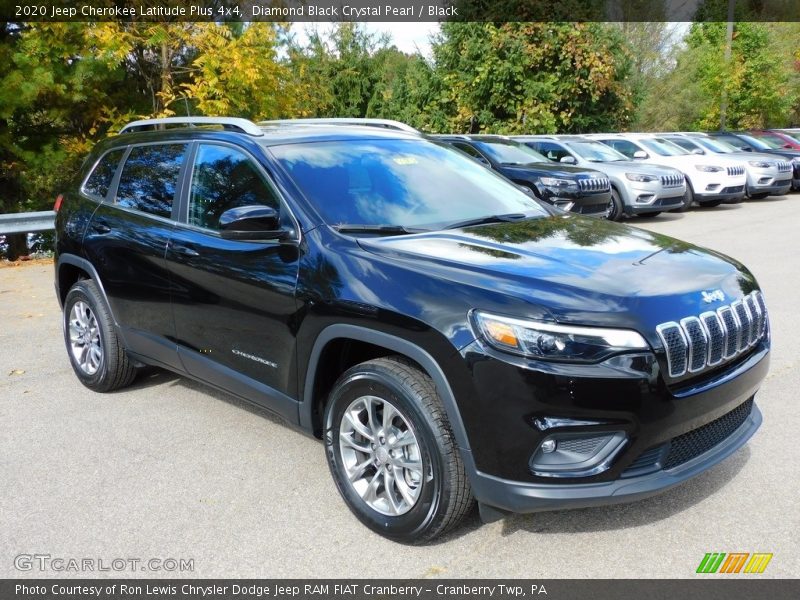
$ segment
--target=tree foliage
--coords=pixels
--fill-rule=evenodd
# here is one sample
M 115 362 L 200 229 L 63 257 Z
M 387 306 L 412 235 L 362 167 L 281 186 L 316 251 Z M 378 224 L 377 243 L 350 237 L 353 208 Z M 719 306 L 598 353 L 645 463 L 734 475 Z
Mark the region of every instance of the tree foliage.
M 442 25 L 442 34 L 433 46 L 438 89 L 432 103 L 447 116 L 444 124 L 448 129 L 462 132 L 489 131 L 508 133 L 535 132 L 577 132 L 595 129 L 616 129 L 624 125 L 631 108 L 631 91 L 626 82 L 630 69 L 630 59 L 618 32 L 600 23 L 508 23 L 499 25 L 490 23 L 450 23 Z

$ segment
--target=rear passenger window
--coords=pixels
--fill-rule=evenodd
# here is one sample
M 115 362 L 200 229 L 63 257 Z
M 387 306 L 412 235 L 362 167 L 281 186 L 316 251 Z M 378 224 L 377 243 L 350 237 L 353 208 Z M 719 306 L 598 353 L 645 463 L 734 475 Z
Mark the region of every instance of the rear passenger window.
M 179 175 L 186 148 L 186 144 L 161 144 L 133 147 L 123 167 L 117 192 L 117 204 L 161 217 L 170 218 Z
M 279 201 L 278 197 L 251 159 L 244 152 L 225 146 L 205 144 L 199 146 L 194 164 L 190 197 L 188 221 L 192 225 L 215 230 L 219 229 L 219 218 L 226 211 L 232 208 L 251 205 L 264 205 L 279 210 Z
M 125 148 L 110 151 L 101 158 L 88 178 L 83 188 L 84 193 L 101 199 L 105 199 L 118 165 L 124 153 Z

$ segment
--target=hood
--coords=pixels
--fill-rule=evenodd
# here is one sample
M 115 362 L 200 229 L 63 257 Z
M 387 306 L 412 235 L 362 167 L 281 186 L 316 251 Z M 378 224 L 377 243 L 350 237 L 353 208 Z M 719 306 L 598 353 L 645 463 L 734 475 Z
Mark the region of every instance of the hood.
M 478 287 L 496 295 L 498 306 L 474 306 L 522 317 L 543 315 L 561 322 L 634 328 L 653 339 L 656 324 L 701 313 L 731 302 L 756 288 L 755 280 L 741 264 L 714 252 L 662 235 L 610 222 L 593 220 L 573 215 L 558 215 L 522 221 L 397 237 L 361 238 L 358 242 L 364 250 L 406 263 L 417 272 L 423 269 L 431 274 L 458 284 Z M 709 305 L 701 292 L 723 291 L 724 300 Z
M 723 155 L 738 159 L 744 162 L 745 161 L 759 160 L 764 161 L 777 162 L 783 160 L 791 161 L 788 159 L 784 159 L 780 156 L 761 152 L 734 152 Z
M 640 161 L 612 161 L 614 162 L 592 163 L 600 170 L 606 173 L 618 174 L 624 176 L 625 173 L 632 173 L 659 177 L 669 175 L 681 175 L 681 172 L 676 169 L 666 166 Z
M 601 178 L 606 176 L 597 170 L 577 166 L 548 162 L 534 163 L 522 166 L 500 165 L 497 170 L 510 179 L 519 178 L 545 176 L 566 178 L 567 179 L 580 179 Z

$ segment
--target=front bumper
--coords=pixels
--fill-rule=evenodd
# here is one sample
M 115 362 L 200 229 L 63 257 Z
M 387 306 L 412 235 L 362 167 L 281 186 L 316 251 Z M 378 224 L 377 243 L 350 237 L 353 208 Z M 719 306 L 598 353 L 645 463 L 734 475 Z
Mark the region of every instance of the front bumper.
M 774 180 L 767 184 L 754 183 L 753 185 L 748 185 L 748 189 L 751 194 L 785 195 L 792 187 L 792 179 L 777 179 L 779 180 Z
M 527 513 L 561 509 L 600 506 L 637 500 L 652 496 L 678 485 L 716 465 L 742 447 L 753 435 L 762 423 L 762 414 L 754 403 L 752 411 L 746 421 L 731 435 L 708 451 L 673 469 L 658 471 L 637 477 L 623 478 L 608 482 L 588 484 L 532 484 L 506 480 L 482 473 L 476 473 L 471 482 L 475 496 L 482 503 L 507 511 L 517 513 Z
M 660 374 L 659 363 L 633 360 L 627 366 L 615 365 L 613 371 L 592 370 L 583 378 L 577 368 L 570 373 L 544 372 L 491 359 L 481 360 L 467 350 L 481 404 L 486 407 L 481 415 L 468 415 L 465 425 L 478 418 L 479 431 L 469 431 L 470 450 L 462 452 L 476 499 L 485 505 L 513 512 L 533 512 L 564 508 L 575 508 L 635 500 L 666 490 L 712 467 L 742 446 L 758 428 L 762 417 L 752 400 L 769 367 L 769 344 L 766 340 L 741 359 L 708 373 L 666 384 Z M 531 470 L 530 461 L 543 439 L 560 428 L 541 432 L 533 424 L 542 415 L 572 419 L 602 421 L 604 425 L 572 428 L 568 431 L 602 434 L 614 431 L 626 432 L 627 442 L 605 471 L 585 477 L 556 478 L 537 476 Z M 743 415 L 730 430 L 706 448 L 679 461 L 669 461 L 670 451 L 682 439 L 710 430 L 733 413 Z M 665 457 L 642 467 L 642 460 L 655 452 Z M 746 414 L 740 411 L 750 402 L 753 408 Z
M 699 202 L 705 201 L 720 200 L 724 202 L 735 202 L 741 200 L 745 195 L 745 185 L 736 185 L 734 186 L 722 187 L 715 191 L 712 191 L 700 193 L 695 192 L 694 199 Z

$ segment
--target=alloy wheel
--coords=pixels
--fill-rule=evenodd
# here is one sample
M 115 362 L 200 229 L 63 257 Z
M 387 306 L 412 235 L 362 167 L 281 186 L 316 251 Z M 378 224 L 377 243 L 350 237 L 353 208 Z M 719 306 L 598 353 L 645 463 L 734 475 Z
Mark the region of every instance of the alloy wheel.
M 69 338 L 70 350 L 75 362 L 86 375 L 94 375 L 102 365 L 103 353 L 99 326 L 93 311 L 86 302 L 78 301 L 72 306 L 69 319 Z
M 393 404 L 382 398 L 374 396 L 361 396 L 352 402 L 345 411 L 340 424 L 339 439 L 339 450 L 348 481 L 355 491 L 370 508 L 386 516 L 399 516 L 411 510 L 419 499 L 423 478 L 423 464 L 418 440 L 406 417 Z

